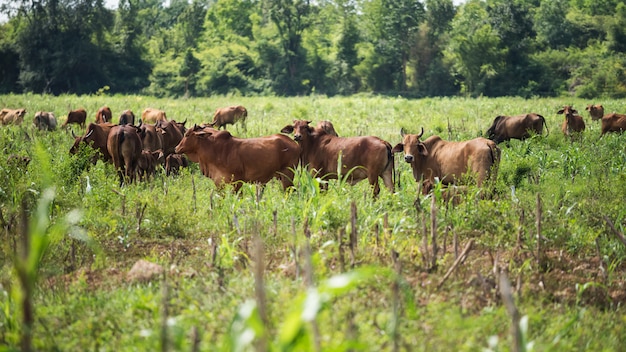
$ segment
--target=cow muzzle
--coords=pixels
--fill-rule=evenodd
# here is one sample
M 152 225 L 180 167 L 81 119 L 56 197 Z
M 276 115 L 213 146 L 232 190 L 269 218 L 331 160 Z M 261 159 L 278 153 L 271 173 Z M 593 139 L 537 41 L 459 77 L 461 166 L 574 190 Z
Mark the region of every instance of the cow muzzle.
M 298 134 L 294 135 L 294 140 L 297 141 L 301 141 L 302 139 L 302 135 Z
M 409 163 L 413 162 L 414 158 L 413 155 L 405 155 L 404 158 L 405 162 Z

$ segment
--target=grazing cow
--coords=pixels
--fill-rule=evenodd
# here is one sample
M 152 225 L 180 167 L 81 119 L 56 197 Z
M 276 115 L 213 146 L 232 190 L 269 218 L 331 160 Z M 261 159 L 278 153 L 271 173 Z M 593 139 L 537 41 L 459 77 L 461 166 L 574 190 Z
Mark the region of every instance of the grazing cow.
M 73 110 L 69 112 L 66 120 L 62 126 L 64 129 L 69 123 L 78 124 L 84 129 L 85 125 L 87 114 L 86 110 L 82 108 L 74 110 Z
M 179 174 L 179 170 L 183 167 L 188 167 L 189 163 L 187 158 L 182 154 L 171 154 L 167 156 L 165 165 L 166 175 L 169 176 L 172 174 L 176 175 Z
M 221 131 L 211 128 L 195 126 L 185 133 L 184 137 L 174 151 L 178 154 L 185 154 L 192 162 L 198 162 L 201 170 L 204 175 L 210 178 L 219 186 L 232 182 L 235 191 L 239 190 L 243 182 L 267 183 L 273 178 L 278 178 L 285 189 L 293 185 L 293 171 L 297 166 L 300 154 L 299 145 L 285 135 L 277 134 L 271 136 L 245 139 L 233 137 L 228 131 Z
M 574 134 L 579 134 L 585 130 L 585 124 L 582 116 L 578 115 L 578 112 L 570 106 L 565 106 L 556 113 L 565 115 L 565 120 L 563 121 L 562 128 L 563 133 L 571 138 L 574 138 Z
M 537 134 L 541 134 L 545 125 L 547 133 L 549 133 L 546 123 L 545 118 L 541 115 L 534 113 L 529 113 L 515 116 L 497 116 L 494 120 L 491 126 L 487 131 L 487 136 L 497 144 L 512 139 L 518 139 L 523 140 L 531 136 L 531 132 Z
M 37 111 L 33 120 L 33 124 L 40 130 L 45 130 L 50 131 L 55 130 L 57 126 L 57 122 L 53 112 Z
M 22 108 L 18 109 L 11 109 L 3 108 L 0 112 L 0 123 L 3 125 L 7 125 L 11 124 L 20 125 L 23 121 L 24 117 L 26 113 L 26 110 Z
M 157 131 L 156 125 L 146 124 L 142 124 L 139 126 L 140 132 L 140 136 L 142 140 L 143 149 L 150 151 L 163 150 L 163 140 L 161 132 Z
M 601 136 L 608 132 L 623 132 L 626 128 L 626 115 L 614 113 L 610 113 L 602 117 L 601 122 L 602 129 Z
M 119 124 L 121 125 L 125 125 L 129 124 L 130 125 L 134 125 L 135 123 L 135 117 L 134 113 L 130 110 L 124 110 L 120 116 L 119 120 Z
M 97 124 L 95 123 L 90 123 L 87 128 L 84 136 L 76 136 L 72 130 L 72 134 L 75 139 L 74 143 L 70 150 L 70 154 L 76 154 L 79 148 L 80 143 L 85 143 L 100 152 L 100 155 L 96 155 L 92 161 L 94 165 L 99 158 L 107 163 L 112 160 L 111 156 L 107 148 L 107 141 L 111 130 L 114 125 L 110 123 Z
M 393 153 L 404 152 L 404 160 L 411 165 L 414 177 L 417 182 L 423 182 L 423 188 L 424 192 L 429 192 L 429 185 L 433 186 L 438 178 L 444 185 L 456 184 L 466 175 L 475 177 L 477 186 L 481 187 L 483 182 L 496 174 L 500 159 L 500 150 L 495 142 L 481 137 L 466 141 L 456 142 L 445 141 L 438 136 L 432 136 L 423 141 L 419 141 L 423 134 L 423 128 L 420 134 L 406 134 L 401 130 L 402 141 L 393 148 Z
M 244 130 L 246 130 L 246 125 L 247 111 L 245 107 L 240 105 L 236 106 L 232 106 L 221 108 L 216 109 L 213 117 L 213 121 L 207 125 L 211 127 L 215 127 L 219 130 L 223 126 L 225 130 L 227 124 L 234 124 L 239 121 L 241 121 L 241 124 Z
M 590 104 L 586 107 L 587 112 L 588 110 L 592 120 L 592 121 L 601 120 L 604 115 L 604 108 L 602 105 L 598 104 L 594 105 Z
M 316 127 L 317 130 L 324 130 L 327 134 L 332 135 L 338 137 L 338 135 L 333 125 L 330 121 L 326 120 L 321 120 L 323 121 L 319 121 Z
M 142 121 L 144 124 L 149 123 L 153 123 L 153 124 L 159 121 L 167 121 L 166 115 L 165 111 L 160 110 L 152 108 L 146 108 L 142 113 Z
M 137 169 L 140 180 L 147 180 L 156 173 L 156 169 L 157 165 L 162 164 L 163 154 L 161 150 L 150 151 L 143 149 L 137 163 Z
M 183 131 L 185 130 L 184 125 L 187 122 L 179 123 L 174 120 L 166 121 L 160 120 L 155 125 L 157 132 L 161 133 L 162 141 L 162 149 L 165 156 L 170 154 L 175 153 L 175 149 L 182 139 L 184 135 Z
M 117 125 L 112 127 L 107 140 L 107 148 L 120 178 L 120 186 L 126 182 L 132 183 L 135 181 L 138 170 L 138 163 L 142 153 L 142 146 L 137 127 L 130 125 Z
M 369 183 L 373 186 L 373 192 L 374 196 L 378 195 L 380 188 L 378 178 L 381 177 L 386 187 L 393 193 L 394 189 L 393 178 L 394 162 L 391 145 L 387 142 L 377 137 L 372 136 L 356 137 L 337 137 L 328 133 L 324 130 L 319 130 L 309 126 L 310 121 L 294 120 L 293 125 L 287 125 L 280 131 L 284 133 L 293 133 L 295 141 L 299 142 L 302 150 L 300 160 L 303 165 L 307 165 L 309 169 L 327 179 L 333 179 L 338 178 L 338 174 L 349 175 L 348 180 L 350 184 L 354 184 L 364 179 L 368 179 Z M 338 163 L 342 164 L 342 169 L 338 171 Z
M 96 118 L 95 122 L 98 124 L 104 123 L 113 121 L 112 120 L 112 113 L 109 107 L 108 106 L 104 106 L 99 109 L 98 110 L 96 114 Z

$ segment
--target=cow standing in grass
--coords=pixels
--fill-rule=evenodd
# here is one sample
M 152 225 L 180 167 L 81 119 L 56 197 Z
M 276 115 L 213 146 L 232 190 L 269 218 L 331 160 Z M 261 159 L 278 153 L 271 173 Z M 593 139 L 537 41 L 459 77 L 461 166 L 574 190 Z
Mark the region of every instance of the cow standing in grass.
M 130 125 L 116 125 L 111 128 L 107 142 L 107 148 L 120 178 L 120 185 L 127 182 L 134 183 L 138 171 L 138 163 L 142 153 L 142 144 L 139 136 L 139 132 L 137 127 Z
M 558 114 L 564 114 L 565 118 L 562 125 L 562 131 L 565 135 L 573 140 L 577 136 L 579 137 L 581 133 L 585 130 L 585 124 L 583 118 L 578 113 L 572 106 L 565 106 L 556 113 Z
M 514 116 L 497 116 L 490 127 L 487 131 L 487 138 L 494 141 L 496 144 L 513 139 L 525 140 L 531 136 L 531 133 L 537 134 L 541 134 L 544 126 L 547 128 L 545 118 L 541 115 L 534 113 L 530 113 Z
M 239 121 L 241 121 L 242 128 L 246 131 L 246 125 L 247 111 L 245 107 L 239 105 L 237 106 L 232 106 L 221 108 L 216 109 L 213 117 L 213 121 L 207 125 L 211 127 L 217 128 L 218 130 L 222 128 L 226 129 L 227 124 L 234 124 Z
M 61 127 L 65 128 L 68 124 L 77 124 L 81 126 L 81 128 L 84 128 L 86 123 L 87 113 L 85 109 L 81 108 L 79 109 L 73 110 L 68 113 L 67 118 L 63 125 Z

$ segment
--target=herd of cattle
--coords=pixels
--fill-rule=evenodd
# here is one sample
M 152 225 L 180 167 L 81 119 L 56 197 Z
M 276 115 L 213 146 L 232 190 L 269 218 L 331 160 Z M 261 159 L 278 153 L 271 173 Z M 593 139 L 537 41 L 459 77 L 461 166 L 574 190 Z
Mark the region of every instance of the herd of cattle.
M 344 177 L 351 185 L 367 178 L 375 196 L 380 192 L 379 177 L 390 191 L 394 192 L 394 153 L 403 153 L 405 162 L 410 164 L 415 178 L 425 195 L 431 191 L 436 182 L 451 186 L 470 174 L 478 187 L 497 173 L 501 151 L 497 144 L 512 139 L 525 139 L 534 134 L 541 134 L 547 126 L 544 116 L 534 113 L 512 116 L 497 116 L 487 131 L 487 136 L 459 142 L 446 141 L 435 135 L 421 141 L 424 131 L 418 134 L 408 134 L 401 130 L 402 142 L 392 147 L 391 143 L 374 136 L 339 137 L 330 121 L 321 121 L 314 127 L 310 125 L 311 121 L 295 120 L 281 130 L 282 134 L 252 138 L 236 138 L 225 129 L 226 125 L 240 122 L 244 128 L 248 112 L 242 105 L 217 109 L 211 122 L 186 129 L 185 122 L 168 120 L 164 111 L 148 108 L 144 110 L 137 126 L 133 111 L 127 110 L 120 115 L 119 124 L 113 124 L 111 110 L 105 106 L 97 111 L 95 121 L 88 124 L 82 136 L 74 136 L 75 140 L 69 152 L 75 154 L 83 142 L 97 150 L 94 164 L 99 158 L 106 162 L 112 162 L 118 171 L 121 183 L 134 182 L 137 177 L 147 180 L 161 164 L 169 175 L 188 165 L 188 161 L 198 163 L 202 173 L 213 180 L 217 185 L 230 184 L 237 190 L 246 182 L 265 184 L 274 178 L 279 179 L 285 189 L 293 185 L 294 171 L 298 165 L 306 165 L 311 172 L 326 179 Z M 601 120 L 601 135 L 610 132 L 620 132 L 626 129 L 626 115 L 611 113 L 605 115 L 603 105 L 590 105 L 586 108 L 593 120 Z M 572 106 L 565 106 L 556 113 L 565 115 L 561 130 L 568 138 L 574 138 L 586 129 L 584 120 Z M 53 113 L 40 111 L 35 114 L 32 124 L 43 130 L 54 130 L 57 124 Z M 3 109 L 0 113 L 1 125 L 22 123 L 26 109 Z M 83 108 L 69 112 L 63 127 L 73 123 L 85 127 L 87 114 Z M 293 134 L 293 139 L 286 135 Z

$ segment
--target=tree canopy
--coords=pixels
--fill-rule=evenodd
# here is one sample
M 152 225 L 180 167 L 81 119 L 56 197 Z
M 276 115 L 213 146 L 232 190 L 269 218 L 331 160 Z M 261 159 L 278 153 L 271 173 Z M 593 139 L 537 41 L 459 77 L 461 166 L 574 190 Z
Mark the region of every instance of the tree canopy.
M 573 95 L 587 98 L 604 96 L 618 99 L 626 94 L 624 79 L 626 72 L 626 4 L 616 0 L 469 0 L 459 5 L 450 0 L 333 0 L 314 2 L 303 0 L 120 0 L 117 9 L 107 9 L 101 0 L 9 0 L 0 5 L 0 12 L 6 19 L 0 26 L 0 93 L 18 92 L 90 94 L 103 91 L 104 87 L 112 93 L 134 93 L 161 96 L 208 96 L 218 94 L 251 95 L 283 95 L 376 93 L 414 97 L 459 95 L 474 96 L 546 96 Z

